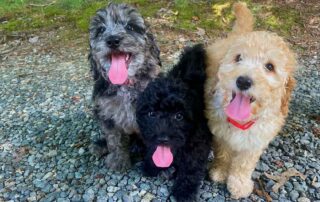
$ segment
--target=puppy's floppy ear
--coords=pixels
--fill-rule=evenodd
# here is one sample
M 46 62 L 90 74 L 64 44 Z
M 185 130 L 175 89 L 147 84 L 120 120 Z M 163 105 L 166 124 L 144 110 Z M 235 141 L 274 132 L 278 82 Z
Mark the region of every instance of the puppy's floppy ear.
M 110 6 L 114 5 L 113 1 L 109 1 L 107 5 L 107 8 L 112 7 Z
M 161 65 L 160 54 L 160 50 L 154 37 L 152 33 L 150 32 L 149 27 L 147 27 L 146 36 L 147 44 L 149 44 L 149 47 L 148 47 L 151 54 L 153 58 L 157 59 L 159 61 L 158 65 L 161 66 L 162 64 Z
M 90 69 L 93 79 L 96 80 L 99 78 L 99 74 L 97 65 L 94 59 L 93 60 L 93 56 L 91 52 L 90 52 L 88 56 L 88 59 L 90 63 L 90 67 L 91 67 Z
M 288 73 L 288 77 L 285 84 L 284 92 L 281 99 L 281 113 L 285 116 L 287 116 L 289 109 L 289 104 L 292 92 L 295 86 L 296 82 L 295 78 L 293 77 L 295 70 L 296 72 L 297 66 L 296 55 L 291 51 L 284 41 L 283 41 L 286 54 L 288 58 L 288 61 L 285 67 L 285 71 Z
M 290 75 L 287 80 L 285 84 L 284 94 L 282 95 L 281 102 L 281 111 L 284 116 L 287 116 L 289 109 L 289 104 L 291 97 L 292 92 L 295 86 L 296 82 L 293 76 L 291 75 Z

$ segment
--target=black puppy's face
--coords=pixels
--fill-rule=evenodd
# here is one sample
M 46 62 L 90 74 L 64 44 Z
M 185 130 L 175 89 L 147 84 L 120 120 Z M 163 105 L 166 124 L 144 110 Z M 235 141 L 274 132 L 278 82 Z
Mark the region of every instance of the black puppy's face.
M 144 141 L 152 157 L 154 162 L 161 161 L 161 157 L 165 161 L 169 161 L 171 157 L 174 161 L 174 155 L 178 149 L 184 145 L 189 134 L 192 133 L 193 128 L 192 125 L 193 115 L 188 104 L 187 91 L 187 87 L 182 82 L 160 78 L 150 83 L 143 93 L 139 96 L 137 103 L 137 121 Z M 164 165 L 157 167 L 168 167 L 164 161 Z

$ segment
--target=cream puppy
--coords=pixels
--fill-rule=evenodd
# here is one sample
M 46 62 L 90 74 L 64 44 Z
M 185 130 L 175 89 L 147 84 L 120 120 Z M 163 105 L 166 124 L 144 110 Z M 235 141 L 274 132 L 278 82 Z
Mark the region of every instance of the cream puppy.
M 244 3 L 235 3 L 234 10 L 236 20 L 233 30 L 226 39 L 218 40 L 207 48 L 207 78 L 205 89 L 206 115 L 210 129 L 213 134 L 214 161 L 210 169 L 210 178 L 216 182 L 227 182 L 227 187 L 233 198 L 247 197 L 253 191 L 253 182 L 250 178 L 260 156 L 271 140 L 277 135 L 284 123 L 287 115 L 290 98 L 295 82 L 293 75 L 296 65 L 295 57 L 282 38 L 273 33 L 262 31 L 252 31 L 254 22 L 253 16 Z

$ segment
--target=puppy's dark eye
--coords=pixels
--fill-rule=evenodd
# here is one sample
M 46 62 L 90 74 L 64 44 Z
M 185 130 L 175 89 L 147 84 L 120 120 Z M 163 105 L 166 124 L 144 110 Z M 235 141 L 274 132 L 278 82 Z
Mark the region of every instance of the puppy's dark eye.
M 105 27 L 99 27 L 98 29 L 97 27 L 97 32 L 98 34 L 102 34 L 106 29 Z
M 268 71 L 273 72 L 274 70 L 274 65 L 272 63 L 269 63 L 265 64 L 265 67 Z
M 174 118 L 179 121 L 183 119 L 184 118 L 182 114 L 179 112 L 177 113 L 176 113 Z
M 154 117 L 156 116 L 156 113 L 152 111 L 150 111 L 149 113 L 148 111 L 148 116 L 153 118 Z
M 127 26 L 126 24 L 126 29 L 130 31 L 134 31 L 134 29 L 132 25 L 128 24 Z
M 133 23 L 131 23 L 129 22 L 125 27 L 127 31 L 139 33 L 140 34 L 144 34 L 145 32 L 145 31 L 142 27 L 138 26 Z
M 242 59 L 240 54 L 238 54 L 237 56 L 236 54 L 235 61 L 236 62 L 240 62 Z

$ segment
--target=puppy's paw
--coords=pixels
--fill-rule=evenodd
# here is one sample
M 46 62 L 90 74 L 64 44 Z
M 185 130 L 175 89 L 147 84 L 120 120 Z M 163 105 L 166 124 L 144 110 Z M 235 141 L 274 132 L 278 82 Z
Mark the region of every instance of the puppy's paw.
M 198 187 L 196 184 L 192 183 L 191 184 L 189 180 L 181 180 L 181 177 L 180 179 L 176 179 L 175 183 L 172 189 L 171 195 L 175 198 L 177 202 L 195 202 L 200 201 L 196 199 L 200 198 L 198 196 Z M 187 175 L 186 177 L 188 177 Z
M 98 157 L 100 157 L 106 155 L 108 152 L 107 143 L 106 145 L 106 140 L 104 139 L 100 139 L 96 141 L 89 146 L 90 153 Z
M 249 196 L 253 190 L 254 183 L 253 182 L 250 178 L 242 177 L 231 175 L 230 175 L 227 180 L 227 187 L 230 193 L 232 198 L 237 199 Z
M 152 164 L 148 161 L 144 161 L 143 168 L 143 174 L 148 177 L 156 177 L 159 173 L 162 170 L 158 168 L 153 165 L 150 165 Z
M 197 202 L 198 200 L 197 201 L 198 197 L 196 195 L 187 193 L 185 192 L 175 192 L 174 190 L 172 194 L 171 194 L 177 202 Z
M 172 167 L 170 167 L 170 168 L 162 170 L 159 175 L 160 177 L 166 179 L 166 180 L 170 180 L 176 177 L 176 173 L 178 173 L 174 171 L 176 170 Z
M 211 180 L 217 182 L 221 183 L 225 183 L 225 182 L 227 178 L 227 171 L 224 171 L 220 169 L 214 168 L 212 168 L 209 172 L 209 176 Z
M 120 155 L 117 153 L 109 153 L 105 158 L 105 164 L 108 169 L 115 171 L 125 171 L 131 167 L 131 164 L 130 159 L 128 155 Z

